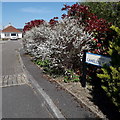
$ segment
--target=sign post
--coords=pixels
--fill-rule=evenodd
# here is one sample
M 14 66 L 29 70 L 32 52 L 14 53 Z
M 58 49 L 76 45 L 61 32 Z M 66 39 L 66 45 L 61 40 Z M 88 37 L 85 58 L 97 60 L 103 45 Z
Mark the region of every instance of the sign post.
M 110 64 L 111 58 L 109 57 L 104 56 L 100 55 L 87 52 L 87 50 L 84 50 L 83 59 L 82 58 L 83 65 L 82 70 L 83 72 L 82 77 L 80 82 L 81 82 L 82 87 L 86 87 L 86 67 L 87 69 L 86 63 L 101 67 L 105 64 L 109 66 Z

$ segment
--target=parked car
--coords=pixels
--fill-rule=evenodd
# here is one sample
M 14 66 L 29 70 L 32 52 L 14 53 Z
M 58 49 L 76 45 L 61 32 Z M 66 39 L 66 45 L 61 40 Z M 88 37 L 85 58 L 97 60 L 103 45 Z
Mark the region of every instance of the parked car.
M 17 40 L 18 39 L 18 35 L 14 33 L 12 33 L 11 36 L 11 40 Z

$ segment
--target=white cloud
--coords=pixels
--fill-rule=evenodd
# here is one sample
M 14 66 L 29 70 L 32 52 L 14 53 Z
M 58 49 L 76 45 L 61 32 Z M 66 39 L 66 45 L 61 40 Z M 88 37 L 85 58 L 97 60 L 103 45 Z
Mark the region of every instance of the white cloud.
M 31 13 L 42 13 L 40 14 L 45 13 L 50 13 L 51 11 L 44 8 L 38 9 L 39 8 L 29 7 L 25 7 L 27 8 L 22 8 L 21 10 L 22 12 Z

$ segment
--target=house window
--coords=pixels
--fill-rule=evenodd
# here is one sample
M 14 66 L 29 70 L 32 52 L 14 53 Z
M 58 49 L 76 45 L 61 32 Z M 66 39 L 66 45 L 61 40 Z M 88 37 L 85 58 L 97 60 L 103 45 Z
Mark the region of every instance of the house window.
M 16 33 L 11 33 L 11 36 L 16 36 Z
M 5 33 L 5 36 L 8 37 L 11 35 L 9 33 Z

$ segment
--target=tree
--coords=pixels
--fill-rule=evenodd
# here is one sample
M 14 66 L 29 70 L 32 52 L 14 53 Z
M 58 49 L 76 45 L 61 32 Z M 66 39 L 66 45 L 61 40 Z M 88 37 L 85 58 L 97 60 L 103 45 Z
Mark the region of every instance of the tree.
M 87 2 L 83 3 L 78 3 L 81 4 L 89 6 L 90 9 L 92 13 L 95 13 L 99 18 L 103 18 L 110 22 L 114 25 L 119 27 L 120 29 L 120 2 Z

